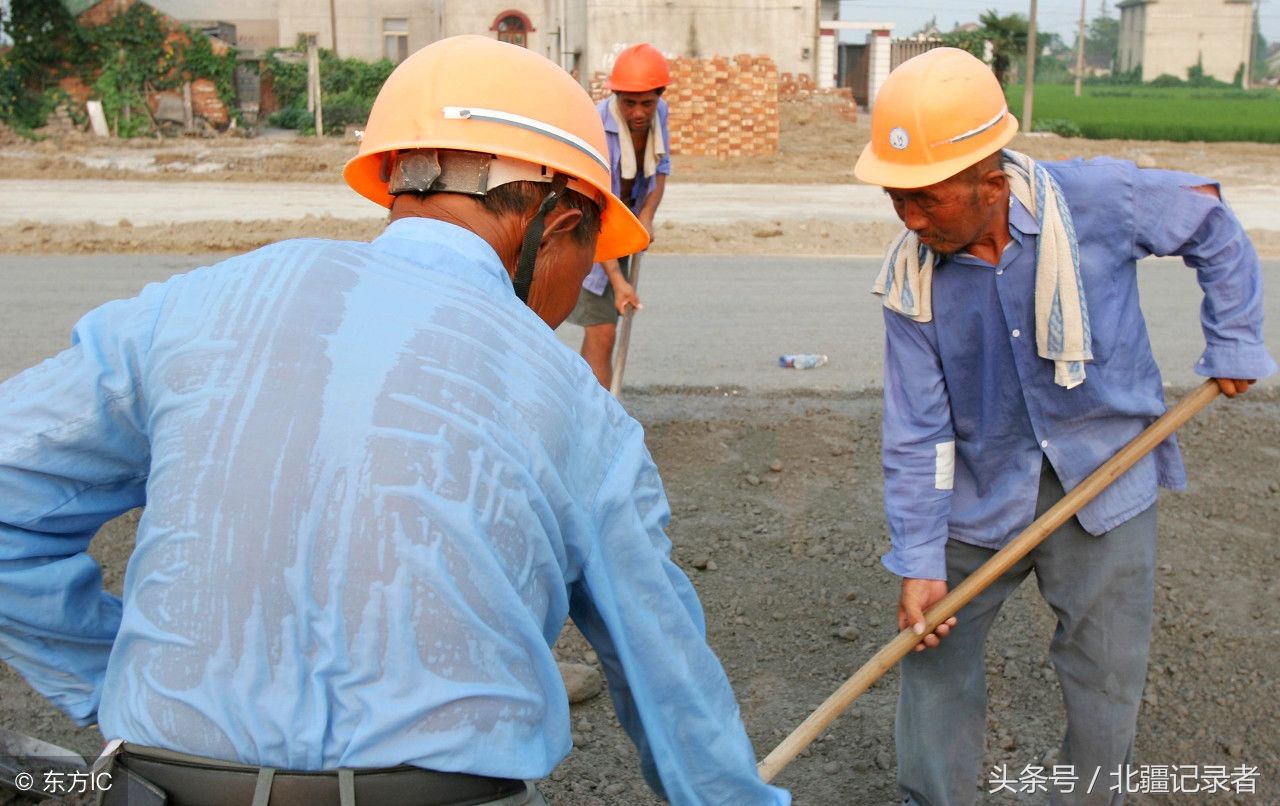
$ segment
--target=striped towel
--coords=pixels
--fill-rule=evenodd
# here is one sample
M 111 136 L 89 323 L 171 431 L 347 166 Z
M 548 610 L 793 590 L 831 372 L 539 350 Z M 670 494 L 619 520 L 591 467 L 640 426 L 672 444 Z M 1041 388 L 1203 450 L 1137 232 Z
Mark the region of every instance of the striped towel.
M 1059 186 L 1046 169 L 1024 154 L 1004 149 L 1004 171 L 1009 180 L 1011 192 L 1036 218 L 1041 230 L 1037 243 L 1035 287 L 1036 344 L 1038 356 L 1055 362 L 1055 383 L 1070 390 L 1085 380 L 1084 362 L 1092 360 L 1089 318 L 1080 275 L 1078 245 L 1070 213 Z M 932 320 L 931 285 L 936 256 L 908 229 L 892 242 L 871 291 L 884 297 L 883 306 L 919 322 Z

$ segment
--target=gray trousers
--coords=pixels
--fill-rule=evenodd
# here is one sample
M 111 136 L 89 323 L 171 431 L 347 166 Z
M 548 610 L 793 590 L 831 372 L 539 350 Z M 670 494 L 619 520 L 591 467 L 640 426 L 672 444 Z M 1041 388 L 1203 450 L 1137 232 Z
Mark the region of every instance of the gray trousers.
M 1124 796 L 1108 791 L 1117 767 L 1130 763 L 1150 647 L 1157 540 L 1155 505 L 1104 535 L 1090 536 L 1073 517 L 960 611 L 957 625 L 938 647 L 909 655 L 902 662 L 896 733 L 899 783 L 905 802 L 933 806 L 957 806 L 975 803 L 981 779 L 986 721 L 985 638 L 1004 601 L 1033 570 L 1042 595 L 1059 619 L 1050 646 L 1050 656 L 1063 690 L 1067 727 L 1057 764 L 1072 766 L 1077 781 L 1073 794 L 1050 786 L 1051 802 L 1089 804 L 1120 803 Z M 995 552 L 951 539 L 946 546 L 948 582 L 953 589 Z M 1037 517 L 1063 497 L 1062 485 L 1046 461 L 1042 470 L 1037 507 Z M 1097 782 L 1086 792 L 1097 770 Z

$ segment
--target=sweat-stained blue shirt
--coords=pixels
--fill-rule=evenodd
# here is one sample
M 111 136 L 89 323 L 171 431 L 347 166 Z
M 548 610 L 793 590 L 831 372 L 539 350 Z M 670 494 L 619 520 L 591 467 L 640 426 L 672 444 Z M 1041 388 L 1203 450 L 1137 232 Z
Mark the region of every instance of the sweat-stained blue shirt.
M 669 560 L 668 504 L 640 428 L 515 293 L 493 248 L 466 229 L 424 218 L 394 221 L 372 244 L 313 240 L 287 241 L 146 287 L 137 298 L 105 304 L 78 322 L 70 349 L 0 385 L 0 657 L 81 724 L 98 721 L 105 737 L 227 760 L 299 770 L 409 766 L 512 778 L 544 778 L 570 750 L 569 707 L 551 647 L 570 615 L 599 654 L 621 722 L 639 748 L 646 777 L 675 803 L 786 804 L 788 793 L 762 784 L 728 679 L 705 641 L 704 617 L 689 579 Z M 145 504 L 120 600 L 104 592 L 87 544 L 107 519 Z
M 1139 305 L 1136 260 L 1148 256 L 1180 255 L 1195 272 L 1205 295 L 1200 318 L 1207 345 L 1195 368 L 1203 376 L 1260 380 L 1277 369 L 1262 340 L 1262 277 L 1256 254 L 1236 218 L 1222 201 L 1188 188 L 1214 184 L 1211 180 L 1177 172 L 1137 169 L 1132 163 L 1100 159 L 1043 164 L 1062 187 L 1078 238 L 1082 283 L 1091 323 L 1093 360 L 1085 364 L 1086 381 L 1069 391 L 1054 383 L 1054 363 L 1036 355 L 1034 308 L 1035 253 L 1039 231 L 1034 217 L 1013 198 L 1008 222 L 1011 241 L 995 266 L 963 252 L 941 259 L 933 274 L 933 321 L 921 324 L 886 309 L 885 388 L 882 454 L 885 473 L 885 505 L 892 546 L 882 562 L 902 577 L 946 579 L 944 545 L 949 538 L 992 549 L 1003 546 L 1033 521 L 1042 461 L 1046 456 L 1068 492 L 1165 411 L 1161 381 Z M 1175 439 L 1171 437 L 1077 513 L 1080 523 L 1092 534 L 1102 534 L 1153 505 L 1159 485 L 1181 490 L 1187 481 Z

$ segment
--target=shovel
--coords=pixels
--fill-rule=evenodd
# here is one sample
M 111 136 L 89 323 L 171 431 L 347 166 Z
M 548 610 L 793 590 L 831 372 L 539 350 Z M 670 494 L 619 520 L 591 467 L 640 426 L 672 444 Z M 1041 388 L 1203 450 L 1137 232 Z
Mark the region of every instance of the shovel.
M 1154 422 L 1097 469 L 925 613 L 925 635 L 929 634 L 1003 574 L 1110 484 L 1212 401 L 1220 393 L 1216 381 L 1208 380 Z M 759 776 L 768 783 L 859 696 L 920 643 L 921 637 L 909 626 L 882 648 L 758 764 Z
M 610 392 L 615 398 L 619 396 L 622 385 L 622 379 L 625 368 L 631 330 L 632 320 L 635 310 L 635 306 L 628 306 L 625 311 L 619 331 L 614 369 L 610 387 Z M 641 252 L 631 256 L 629 272 L 629 281 L 633 288 L 638 288 L 639 273 Z

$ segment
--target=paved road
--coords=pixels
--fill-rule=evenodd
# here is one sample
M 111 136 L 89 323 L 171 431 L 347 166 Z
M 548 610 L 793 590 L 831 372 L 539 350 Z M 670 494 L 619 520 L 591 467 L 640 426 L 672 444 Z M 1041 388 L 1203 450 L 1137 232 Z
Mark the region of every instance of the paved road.
M 312 214 L 347 219 L 374 219 L 384 217 L 386 211 L 339 184 L 160 181 L 77 180 L 0 180 L 0 226 L 26 219 L 50 224 L 89 221 L 112 225 L 124 218 L 136 225 L 214 220 L 300 219 Z M 702 184 L 674 182 L 668 186 L 662 202 L 662 220 L 693 224 L 708 224 L 821 218 L 834 223 L 894 222 L 892 211 L 879 188 L 865 185 Z M 1225 188 L 1225 195 L 1246 228 L 1275 229 L 1275 189 L 1269 186 L 1233 186 Z
M 878 261 L 862 258 L 782 258 L 649 255 L 643 259 L 640 290 L 647 308 L 636 317 L 626 377 L 627 386 L 674 385 L 770 391 L 806 388 L 831 391 L 868 389 L 879 385 L 882 345 L 880 303 L 867 292 Z M 145 284 L 214 261 L 217 257 L 112 255 L 104 256 L 0 256 L 0 380 L 66 347 L 69 329 L 83 312 L 105 301 L 134 294 Z M 1157 357 L 1167 382 L 1182 386 L 1197 382 L 1190 369 L 1203 346 L 1197 318 L 1200 296 L 1192 271 L 1173 259 L 1145 261 L 1140 272 L 1141 294 Z M 1268 343 L 1273 354 L 1280 357 L 1280 260 L 1266 260 Z M 815 370 L 790 370 L 777 367 L 778 355 L 791 352 L 825 353 L 831 363 Z M 576 351 L 582 330 L 566 323 L 557 334 Z

